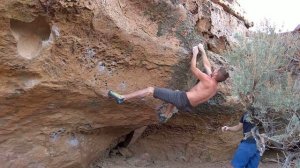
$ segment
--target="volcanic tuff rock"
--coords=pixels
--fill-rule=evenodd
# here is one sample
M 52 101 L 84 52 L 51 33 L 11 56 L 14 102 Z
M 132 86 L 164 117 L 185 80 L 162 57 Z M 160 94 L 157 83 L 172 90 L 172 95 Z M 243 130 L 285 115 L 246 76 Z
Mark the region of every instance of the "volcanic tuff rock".
M 195 143 L 192 143 L 193 148 L 183 148 L 184 144 L 179 144 L 174 150 L 189 159 L 190 154 L 200 148 L 206 134 L 216 138 L 215 141 L 205 143 L 218 143 L 226 141 L 217 133 L 217 127 L 224 121 L 231 121 L 230 117 L 221 113 L 234 111 L 229 100 L 230 80 L 221 86 L 216 98 L 201 106 L 194 112 L 202 115 L 191 116 L 190 120 L 183 115 L 176 116 L 174 120 L 164 126 L 157 126 L 157 121 L 155 110 L 162 102 L 149 98 L 127 102 L 123 105 L 119 105 L 107 98 L 106 93 L 110 89 L 123 93 L 129 92 L 149 86 L 169 87 L 175 89 L 187 89 L 196 82 L 188 70 L 191 47 L 200 42 L 207 44 L 209 56 L 215 66 L 226 65 L 226 61 L 221 55 L 234 40 L 234 33 L 240 33 L 246 36 L 248 23 L 240 17 L 233 13 L 230 4 L 237 6 L 236 2 L 228 1 L 229 5 L 220 5 L 219 1 L 193 0 L 35 0 L 2 0 L 0 4 L 0 135 L 0 166 L 9 167 L 85 167 L 95 160 L 106 156 L 111 148 L 124 139 L 125 135 L 137 128 L 147 125 L 151 125 L 146 131 L 148 137 L 143 135 L 146 141 L 151 141 L 152 132 L 167 131 L 158 133 L 166 135 L 153 140 L 153 144 L 163 138 L 168 137 L 178 130 L 200 131 L 199 120 L 203 132 L 197 134 L 187 134 L 186 142 L 193 135 Z M 204 157 L 202 149 L 192 157 L 201 159 L 215 156 L 208 146 Z M 175 152 L 169 159 L 179 158 Z M 173 140 L 173 144 L 182 137 L 177 136 Z M 217 148 L 224 149 L 229 144 Z M 204 122 L 205 117 L 210 119 Z M 182 120 L 186 122 L 176 122 Z

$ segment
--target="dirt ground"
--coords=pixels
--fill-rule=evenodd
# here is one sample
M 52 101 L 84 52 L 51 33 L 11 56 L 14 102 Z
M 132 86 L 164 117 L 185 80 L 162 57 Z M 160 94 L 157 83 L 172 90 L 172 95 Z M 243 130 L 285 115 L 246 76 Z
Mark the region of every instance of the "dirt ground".
M 231 168 L 230 161 L 230 160 L 226 161 L 212 162 L 207 163 L 176 161 L 162 161 L 152 160 L 145 155 L 145 156 L 126 158 L 122 156 L 115 156 L 107 159 L 101 162 L 96 163 L 90 168 Z M 260 162 L 259 168 L 276 168 L 279 166 L 275 163 L 269 163 L 271 162 L 264 163 Z

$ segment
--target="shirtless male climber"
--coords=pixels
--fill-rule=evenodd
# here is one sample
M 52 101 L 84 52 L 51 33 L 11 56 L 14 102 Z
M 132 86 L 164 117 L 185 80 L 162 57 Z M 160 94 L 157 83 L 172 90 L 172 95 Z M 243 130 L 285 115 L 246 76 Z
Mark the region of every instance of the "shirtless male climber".
M 197 46 L 193 46 L 193 52 L 192 56 L 190 69 L 195 76 L 201 82 L 199 82 L 187 92 L 181 91 L 174 91 L 166 88 L 150 87 L 127 94 L 121 95 L 117 93 L 110 90 L 108 93 L 108 96 L 114 98 L 118 104 L 120 104 L 130 99 L 137 98 L 141 98 L 146 96 L 151 95 L 155 98 L 162 100 L 169 103 L 165 112 L 163 113 L 159 113 L 159 118 L 160 122 L 166 122 L 173 114 L 173 110 L 175 106 L 181 111 L 191 112 L 192 108 L 198 105 L 207 101 L 216 94 L 217 90 L 217 86 L 219 82 L 225 81 L 229 76 L 224 67 L 219 68 L 212 72 L 212 67 L 208 59 L 203 46 L 201 43 Z M 202 71 L 196 67 L 197 56 L 200 50 L 202 57 L 204 66 L 206 70 L 207 74 Z

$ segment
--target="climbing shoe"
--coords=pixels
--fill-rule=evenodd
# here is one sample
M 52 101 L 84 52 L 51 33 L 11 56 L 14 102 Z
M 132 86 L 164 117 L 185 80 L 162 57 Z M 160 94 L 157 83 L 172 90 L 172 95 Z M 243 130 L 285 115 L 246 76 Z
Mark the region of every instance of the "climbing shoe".
M 109 89 L 108 95 L 109 97 L 114 98 L 117 103 L 118 104 L 122 104 L 124 102 L 124 98 L 120 95 L 117 93 L 110 90 Z
M 156 113 L 158 114 L 159 122 L 162 123 L 166 123 L 171 117 L 172 116 L 167 116 L 163 113 L 159 112 L 160 113 Z

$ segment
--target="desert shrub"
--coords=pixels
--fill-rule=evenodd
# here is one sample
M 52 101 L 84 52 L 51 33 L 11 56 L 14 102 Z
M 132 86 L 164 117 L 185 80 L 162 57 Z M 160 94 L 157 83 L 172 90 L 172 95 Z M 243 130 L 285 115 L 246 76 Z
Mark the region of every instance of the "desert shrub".
M 248 37 L 237 36 L 237 41 L 230 51 L 225 54 L 231 64 L 234 68 L 234 72 L 231 76 L 233 84 L 232 94 L 239 96 L 245 102 L 247 107 L 251 107 L 252 111 L 253 120 L 262 128 L 268 140 L 267 147 L 277 149 L 283 152 L 285 157 L 282 163 L 282 167 L 289 167 L 296 164 L 299 166 L 300 150 L 300 92 L 299 87 L 300 71 L 299 63 L 300 59 L 299 54 L 300 40 L 299 33 L 294 32 L 288 33 L 276 33 L 274 27 L 266 25 L 263 29 L 253 33 Z

